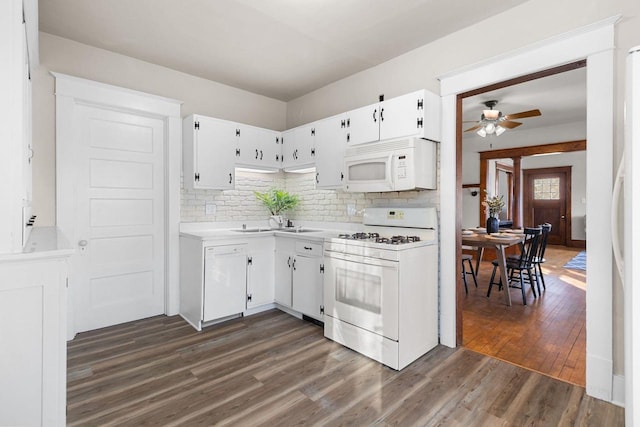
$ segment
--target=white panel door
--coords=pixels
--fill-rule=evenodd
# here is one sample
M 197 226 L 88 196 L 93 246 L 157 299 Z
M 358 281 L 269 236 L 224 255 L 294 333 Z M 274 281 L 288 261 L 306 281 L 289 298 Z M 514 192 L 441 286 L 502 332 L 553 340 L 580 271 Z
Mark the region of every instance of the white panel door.
M 346 145 L 346 120 L 345 115 L 341 114 L 316 122 L 315 148 L 316 152 L 316 178 L 317 188 L 341 188 L 344 175 L 344 153 Z
M 352 110 L 346 113 L 349 124 L 347 132 L 347 141 L 348 145 L 356 145 L 379 140 L 380 122 L 380 104 L 376 103 L 371 105 Z
M 163 158 L 164 122 L 158 119 L 88 106 L 77 106 L 78 133 L 77 157 L 61 167 L 75 167 L 77 192 L 76 200 L 78 251 L 72 260 L 72 275 L 71 292 L 75 307 L 76 331 L 81 332 L 164 313 L 165 300 L 164 257 L 164 189 Z
M 380 118 L 380 140 L 416 135 L 420 134 L 424 126 L 424 91 L 418 91 L 390 99 L 381 103 Z

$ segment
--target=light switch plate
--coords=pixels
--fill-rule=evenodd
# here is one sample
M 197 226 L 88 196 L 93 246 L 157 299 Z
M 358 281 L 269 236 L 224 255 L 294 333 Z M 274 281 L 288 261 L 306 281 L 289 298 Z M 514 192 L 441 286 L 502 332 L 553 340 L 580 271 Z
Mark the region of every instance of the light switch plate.
M 208 215 L 215 215 L 216 213 L 216 205 L 213 203 L 205 203 L 205 214 Z

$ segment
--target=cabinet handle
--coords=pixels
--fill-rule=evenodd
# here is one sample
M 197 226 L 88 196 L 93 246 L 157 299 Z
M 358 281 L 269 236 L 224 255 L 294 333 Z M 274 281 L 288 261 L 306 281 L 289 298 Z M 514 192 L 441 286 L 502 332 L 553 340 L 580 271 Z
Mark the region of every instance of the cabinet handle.
M 344 179 L 344 175 L 342 172 L 340 175 L 340 180 L 343 181 Z
M 373 116 L 374 123 L 375 122 L 377 122 L 376 113 L 377 113 L 377 109 L 374 109 Z
M 296 271 L 296 260 L 294 257 L 293 262 L 293 270 Z
M 252 294 L 247 294 L 247 301 L 250 302 L 252 301 Z
M 229 184 L 233 183 L 232 182 L 232 173 L 229 173 Z
M 257 148 L 255 151 L 255 159 L 258 159 L 259 153 Z
M 291 257 L 289 257 L 287 263 L 289 268 L 291 268 Z
M 346 124 L 345 120 L 341 120 L 341 128 L 345 128 Z
M 263 158 L 263 152 L 264 151 L 260 150 L 260 160 L 264 159 Z
M 319 173 L 316 173 L 316 183 L 319 183 L 319 177 L 318 179 Z
M 350 118 L 348 118 L 347 121 L 347 126 L 349 129 L 350 125 Z
M 240 156 L 241 151 L 240 151 L 239 147 L 237 150 L 236 148 L 235 155 L 236 153 L 236 157 Z
M 383 115 L 384 111 L 384 108 L 381 108 L 380 113 L 380 121 L 382 122 L 384 119 Z
M 239 137 L 240 135 L 240 129 L 236 129 L 235 132 L 236 137 Z
M 312 247 L 304 246 L 304 249 L 307 250 L 312 250 Z

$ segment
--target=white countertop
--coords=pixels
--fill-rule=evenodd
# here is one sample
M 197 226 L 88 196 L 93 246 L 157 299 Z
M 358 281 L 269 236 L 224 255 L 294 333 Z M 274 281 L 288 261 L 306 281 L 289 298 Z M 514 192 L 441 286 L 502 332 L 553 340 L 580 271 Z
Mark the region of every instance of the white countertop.
M 57 258 L 69 256 L 73 254 L 75 250 L 57 227 L 34 227 L 27 242 L 22 252 L 0 254 L 0 262 L 9 262 L 50 258 Z
M 236 231 L 242 229 L 237 228 L 233 229 L 209 229 L 185 231 L 181 231 L 180 236 L 205 240 L 230 240 L 237 239 L 258 238 L 268 236 L 274 236 L 313 240 L 322 240 L 326 238 L 333 237 L 344 231 L 339 230 L 313 229 L 315 231 L 302 231 L 304 232 L 273 230 L 264 227 L 258 232 Z M 258 227 L 248 227 L 248 229 L 256 228 Z M 305 230 L 305 226 L 301 229 Z

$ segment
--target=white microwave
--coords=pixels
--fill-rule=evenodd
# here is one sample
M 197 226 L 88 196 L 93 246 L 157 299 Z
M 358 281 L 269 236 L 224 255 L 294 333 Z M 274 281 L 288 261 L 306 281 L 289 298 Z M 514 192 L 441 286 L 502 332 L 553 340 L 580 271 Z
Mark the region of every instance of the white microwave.
M 436 179 L 436 161 L 437 149 L 435 141 L 417 138 L 405 138 L 393 140 L 383 141 L 348 148 L 345 153 L 343 190 L 349 192 L 377 192 L 400 191 L 419 189 L 436 189 L 437 185 Z

